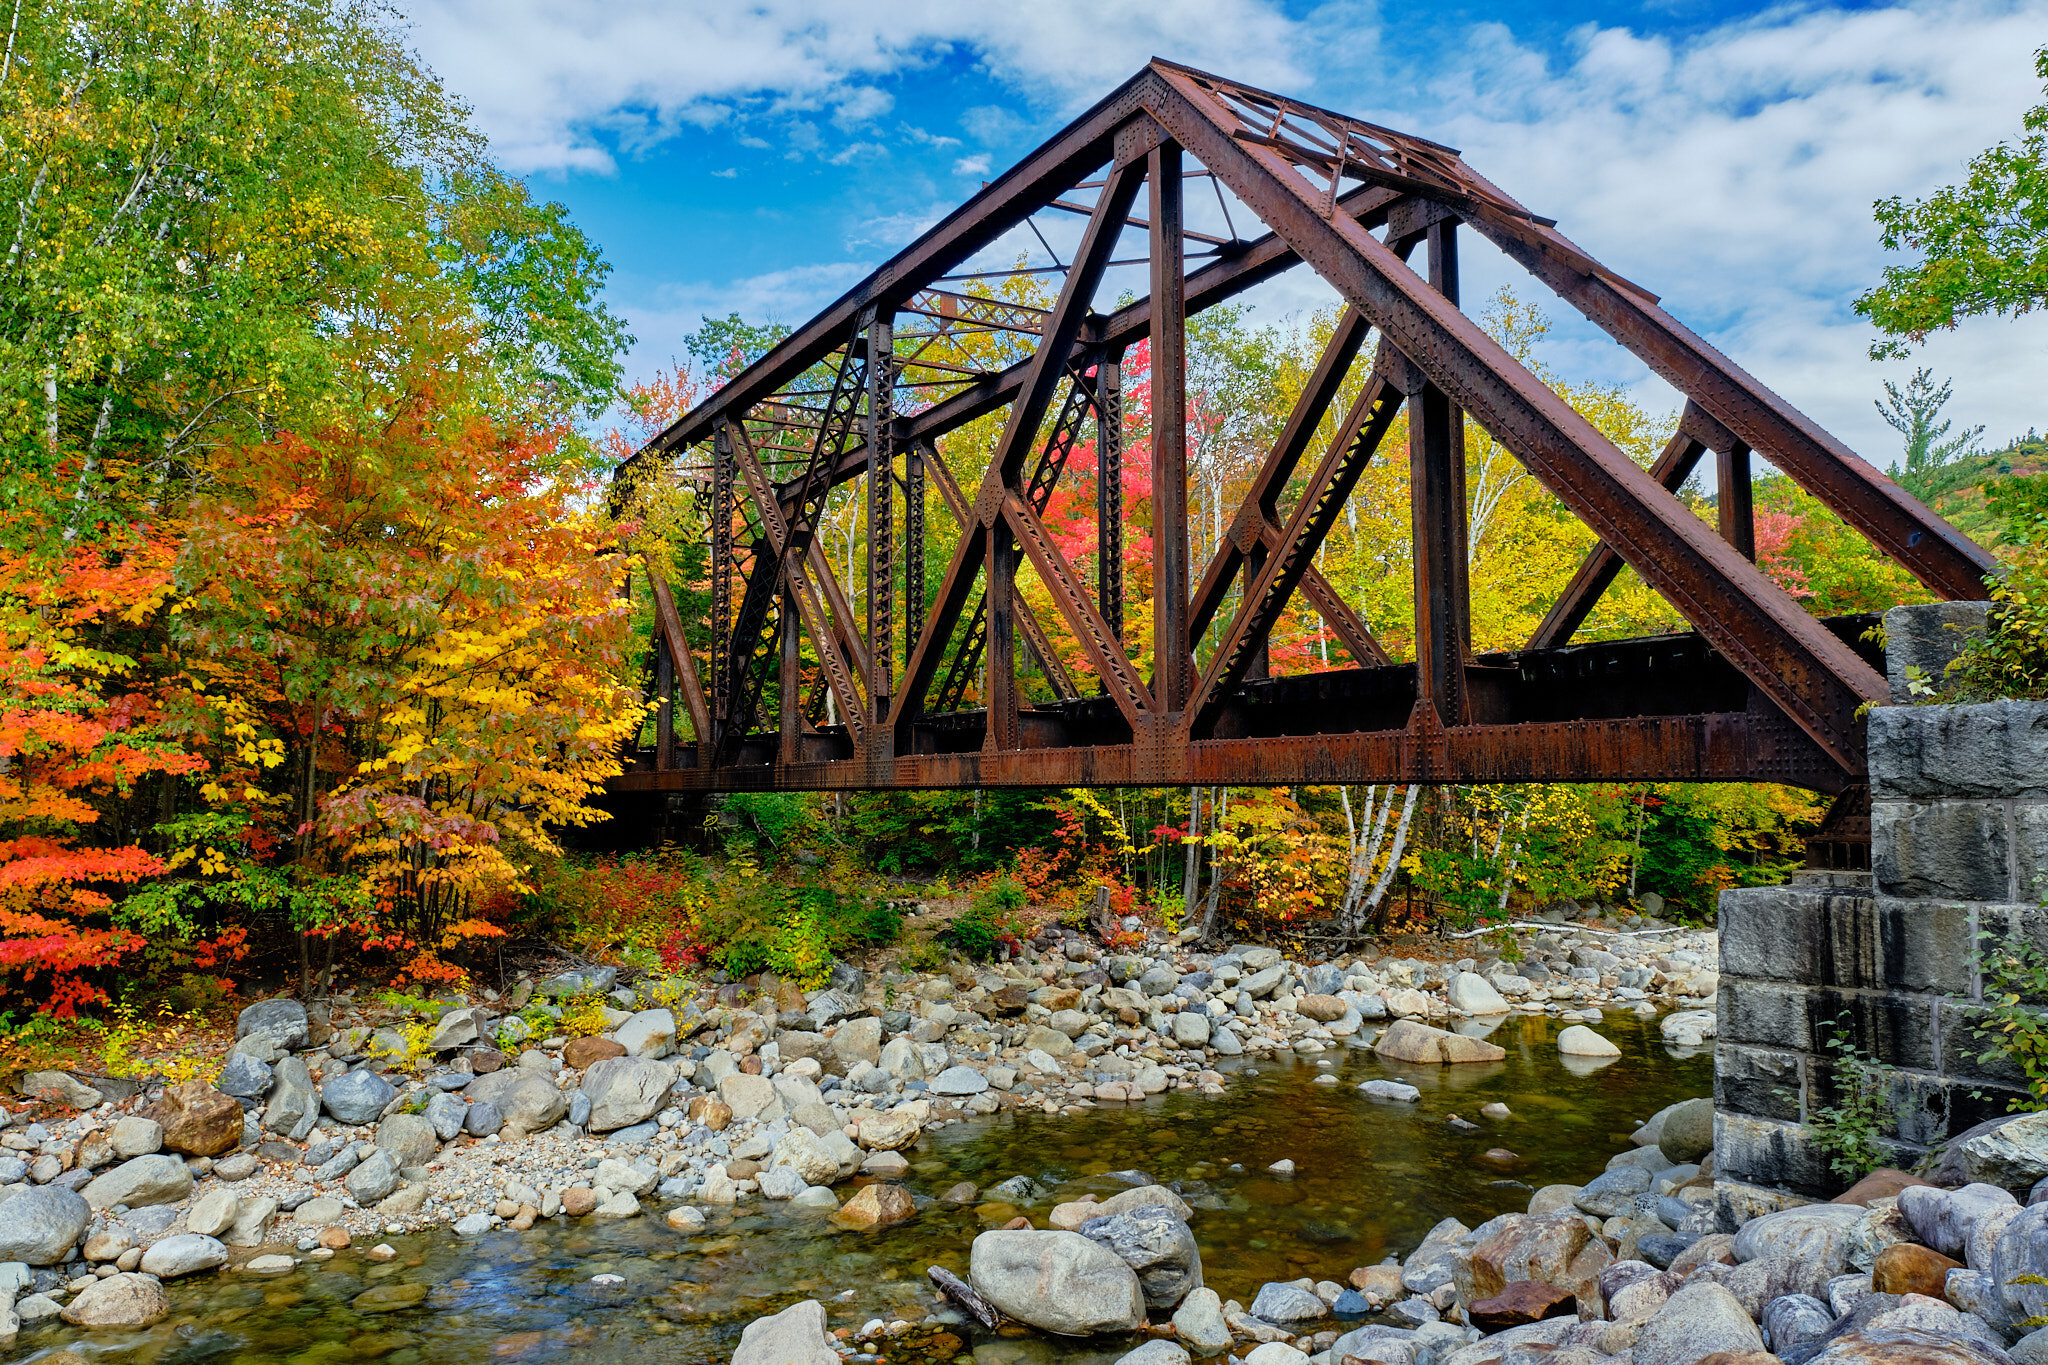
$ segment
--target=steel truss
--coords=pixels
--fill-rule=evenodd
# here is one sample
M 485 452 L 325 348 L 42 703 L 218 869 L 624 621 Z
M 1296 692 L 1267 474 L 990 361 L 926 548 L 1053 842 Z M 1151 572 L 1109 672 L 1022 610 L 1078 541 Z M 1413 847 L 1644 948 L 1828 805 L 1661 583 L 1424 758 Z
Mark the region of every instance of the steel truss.
M 1783 470 L 1941 597 L 1979 597 L 1991 557 L 1621 279 L 1469 167 L 1453 149 L 1177 65 L 1156 60 L 653 440 L 633 461 L 670 459 L 709 445 L 712 623 L 694 647 L 657 581 L 656 745 L 611 784 L 617 793 L 1037 785 L 1770 779 L 1840 793 L 1864 780 L 1861 706 L 1886 692 L 1865 620 L 1817 620 L 1756 567 L 1748 482 L 1752 453 Z M 1337 290 L 1346 306 L 1313 375 L 1209 565 L 1189 564 L 1184 336 L 1187 316 L 1304 264 Z M 1460 228 L 1493 244 L 1687 395 L 1678 435 L 1645 472 L 1458 309 Z M 1463 422 L 1479 422 L 1600 539 L 1525 649 L 1475 656 L 1470 641 Z M 1407 411 L 1416 608 L 1413 659 L 1395 663 L 1313 560 L 1358 480 L 1401 411 Z M 1147 658 L 1125 652 L 1122 356 L 1149 341 L 1154 615 Z M 1050 311 L 1004 299 L 974 259 L 1041 211 L 1087 219 Z M 1694 629 L 1683 635 L 1573 645 L 1572 637 L 1624 565 L 1668 599 Z M 1094 435 L 1100 536 L 1092 584 L 1070 563 L 1042 520 L 1077 442 Z M 863 479 L 869 557 L 858 616 L 815 537 L 830 490 Z M 1270 632 L 1299 592 L 1359 666 L 1335 672 L 1269 677 Z M 1188 230 L 1183 194 L 1204 176 L 1258 218 L 1263 235 L 1218 237 Z M 978 488 L 961 488 L 935 443 L 970 421 L 1001 412 L 1003 430 Z M 1071 674 L 1017 588 L 1027 563 L 1086 660 L 1087 678 Z M 928 592 L 926 485 L 934 487 L 962 533 L 933 593 Z M 1716 457 L 1721 523 L 1709 528 L 1674 495 L 1709 451 Z M 1105 314 L 1094 307 L 1106 269 L 1145 262 L 1151 292 Z M 1321 451 L 1314 446 L 1372 339 L 1362 384 Z M 1020 636 L 1052 696 L 1031 701 L 1016 671 Z M 780 677 L 780 718 L 760 714 L 769 674 Z M 676 735 L 679 695 L 695 742 Z M 807 685 L 800 640 L 818 661 Z

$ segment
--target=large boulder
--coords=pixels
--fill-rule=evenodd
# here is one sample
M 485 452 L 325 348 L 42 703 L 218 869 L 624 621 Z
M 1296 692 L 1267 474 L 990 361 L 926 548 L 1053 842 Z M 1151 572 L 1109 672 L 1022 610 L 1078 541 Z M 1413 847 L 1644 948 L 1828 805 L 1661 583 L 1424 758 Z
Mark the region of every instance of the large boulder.
M 1179 1340 L 1201 1356 L 1215 1356 L 1227 1351 L 1232 1341 L 1232 1335 L 1224 1317 L 1219 1296 L 1212 1289 L 1198 1288 L 1190 1293 L 1173 1315 L 1172 1322 Z
M 2001 1298 L 2010 1321 L 2017 1323 L 2038 1317 L 2048 1318 L 2048 1283 L 2032 1283 L 2035 1279 L 2048 1280 L 2048 1203 L 2034 1204 L 2007 1222 L 1998 1234 L 1986 1269 Z M 6 1206 L 0 1204 L 0 1216 L 4 1216 Z
M 78 1193 L 60 1186 L 46 1185 L 22 1190 L 0 1203 L 0 1264 L 20 1261 L 34 1267 L 60 1262 L 84 1234 L 94 1210 Z
M 1869 1210 L 1853 1205 L 1817 1204 L 1786 1209 L 1759 1217 L 1744 1225 L 1737 1234 L 1732 1249 L 1738 1263 L 1765 1257 L 1790 1257 L 1823 1269 L 1828 1276 L 1845 1273 L 1856 1244 L 1856 1229 L 1869 1215 Z
M 1401 1019 L 1386 1029 L 1375 1043 L 1374 1052 L 1391 1060 L 1422 1064 L 1482 1063 L 1504 1060 L 1506 1053 L 1504 1049 L 1494 1044 L 1425 1025 L 1410 1019 Z
M 567 1112 L 568 1100 L 548 1073 L 524 1067 L 501 1069 L 472 1082 L 465 1092 L 474 1111 L 480 1101 L 491 1105 L 500 1117 L 505 1135 L 519 1137 L 545 1130 L 560 1120 Z
M 678 1024 L 672 1012 L 665 1008 L 640 1011 L 614 1030 L 614 1039 L 631 1055 L 650 1058 L 664 1057 L 674 1050 Z
M 306 1009 L 301 1002 L 291 999 L 274 999 L 259 1002 L 244 1009 L 237 1019 L 236 1036 L 238 1041 L 253 1035 L 265 1036 L 278 1050 L 287 1051 L 305 1047 L 310 1040 L 310 1025 Z
M 189 1196 L 193 1183 L 191 1171 L 183 1160 L 166 1154 L 152 1154 L 131 1159 L 92 1180 L 81 1192 L 85 1201 L 97 1212 L 122 1205 L 134 1208 L 174 1203 Z
M 319 1100 L 314 1090 L 310 1074 L 303 1060 L 296 1057 L 285 1057 L 278 1062 L 274 1071 L 274 1083 L 262 1122 L 265 1128 L 295 1141 L 303 1141 L 316 1124 L 320 1110 Z
M 975 1238 L 970 1255 L 970 1285 L 1001 1312 L 1024 1323 L 1058 1335 L 1078 1336 L 1134 1330 L 1145 1322 L 1145 1296 L 1137 1274 L 1115 1252 L 1075 1232 L 1021 1229 L 988 1231 Z
M 148 1274 L 120 1273 L 87 1286 L 63 1308 L 61 1316 L 66 1323 L 89 1328 L 140 1327 L 154 1323 L 168 1314 L 170 1305 L 166 1291 L 158 1280 Z
M 1510 1006 L 1497 990 L 1483 977 L 1474 972 L 1459 972 L 1452 976 L 1447 991 L 1449 1003 L 1454 1008 L 1471 1015 L 1488 1016 L 1509 1013 Z
M 1674 1164 L 1697 1163 L 1714 1149 L 1714 1101 L 1704 1097 L 1681 1102 L 1664 1111 L 1656 1143 L 1665 1157 Z
M 883 1030 L 882 1021 L 874 1016 L 842 1021 L 833 1038 L 833 1050 L 837 1061 L 842 1068 L 850 1068 L 853 1063 L 863 1061 L 871 1065 L 879 1064 Z
M 365 1126 L 376 1122 L 398 1091 L 380 1075 L 359 1067 L 327 1082 L 321 1089 L 321 1104 L 338 1123 L 350 1126 Z
M 400 1112 L 383 1120 L 376 1129 L 376 1146 L 390 1154 L 400 1167 L 424 1166 L 439 1150 L 440 1139 L 432 1125 L 424 1116 Z
M 104 1101 L 101 1092 L 85 1085 L 67 1073 L 59 1071 L 30 1072 L 21 1078 L 18 1088 L 22 1095 L 48 1103 L 83 1110 L 91 1109 Z
M 139 1264 L 142 1271 L 162 1279 L 174 1278 L 217 1267 L 228 1260 L 228 1249 L 214 1237 L 195 1233 L 184 1233 L 164 1238 L 153 1244 L 144 1253 Z
M 1970 1183 L 1984 1183 L 2011 1190 L 2027 1190 L 2048 1175 L 2048 1112 L 2034 1112 L 1991 1121 L 1969 1130 L 1952 1140 L 1930 1177 L 1935 1183 L 1944 1183 L 1958 1173 Z
M 1806 1365 L 2008 1365 L 2017 1358 L 1992 1345 L 1938 1331 L 1911 1327 L 1873 1325 L 1832 1339 L 1818 1354 L 1808 1358 Z
M 1727 1288 L 1711 1282 L 1696 1282 L 1682 1287 L 1637 1331 L 1632 1352 L 1632 1365 L 1695 1365 L 1716 1352 L 1761 1352 L 1766 1349 L 1761 1333 L 1740 1302 Z
M 591 1101 L 591 1112 L 586 1127 L 593 1132 L 607 1132 L 644 1122 L 662 1108 L 676 1079 L 674 1068 L 665 1063 L 641 1057 L 627 1056 L 597 1062 L 585 1073 L 582 1089 Z
M 1087 1220 L 1077 1229 L 1082 1235 L 1110 1249 L 1137 1272 L 1148 1308 L 1173 1308 L 1192 1290 L 1202 1286 L 1202 1267 L 1198 1246 L 1186 1223 L 1162 1206 L 1148 1206 L 1128 1212 Z
M 1965 1253 L 1980 1223 L 1990 1214 L 2019 1207 L 2019 1201 L 2006 1189 L 1977 1182 L 1952 1191 L 1924 1185 L 1909 1186 L 1898 1193 L 1898 1209 L 1917 1241 L 1945 1256 L 1960 1257 Z
M 1558 1036 L 1558 1047 L 1561 1055 L 1566 1056 L 1592 1058 L 1618 1058 L 1621 1054 L 1619 1047 L 1595 1031 L 1581 1024 L 1574 1024 L 1563 1030 Z
M 1474 1234 L 1468 1255 L 1450 1262 L 1463 1301 L 1470 1303 L 1498 1296 L 1508 1284 L 1531 1279 L 1577 1292 L 1588 1273 L 1585 1266 L 1573 1267 L 1594 1238 L 1585 1218 L 1573 1210 L 1541 1215 L 1516 1214 L 1502 1215 L 1481 1226 Z
M 732 1358 L 732 1365 L 840 1365 L 840 1358 L 826 1332 L 826 1313 L 816 1300 L 804 1300 L 776 1314 L 755 1320 L 746 1327 Z

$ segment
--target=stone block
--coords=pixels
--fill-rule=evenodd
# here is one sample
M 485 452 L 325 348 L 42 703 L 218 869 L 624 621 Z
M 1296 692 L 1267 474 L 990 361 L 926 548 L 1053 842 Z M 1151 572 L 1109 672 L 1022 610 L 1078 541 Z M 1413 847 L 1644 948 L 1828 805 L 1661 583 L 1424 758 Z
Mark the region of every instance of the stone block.
M 1796 1123 L 1801 1115 L 1800 1103 L 1805 1083 L 1801 1071 L 1802 1054 L 1722 1042 L 1715 1050 L 1715 1101 L 1717 1109 Z
M 1725 890 L 1718 900 L 1721 974 L 1755 979 L 1808 982 L 1815 981 L 1823 958 L 1821 934 L 1823 904 L 1819 896 L 1786 885 Z
M 1970 993 L 1974 984 L 1974 950 L 1977 919 L 1971 907 L 1962 904 L 1886 898 L 1876 900 L 1874 932 L 1881 967 L 1880 979 L 1861 984 L 1914 992 L 1963 996 Z
M 1867 723 L 1867 753 L 1874 800 L 2007 799 L 2048 799 L 2048 701 L 1999 701 L 1967 706 L 1874 708 Z
M 1989 1022 L 1990 1012 L 1981 1006 L 1958 1000 L 1943 1000 L 1938 1005 L 1941 1053 L 1937 1069 L 1944 1075 L 1961 1081 L 1990 1083 L 2016 1089 L 2024 1089 L 2027 1081 L 2021 1068 L 2006 1058 L 1995 1056 L 1987 1060 L 1979 1060 L 1996 1039 L 1983 1028 Z
M 1823 1052 L 1838 1026 L 1844 1027 L 1858 1055 L 1894 1066 L 1933 1071 L 1940 1066 L 1934 998 L 1899 994 L 1841 993 L 1816 989 L 1809 998 L 1811 1029 L 1815 1052 Z
M 1722 1043 L 1743 1043 L 1799 1052 L 1813 1052 L 1815 1044 L 1809 1021 L 1809 990 L 1802 987 L 1723 976 L 1718 997 L 1718 1037 Z
M 1723 1112 L 1717 1114 L 1715 1149 L 1717 1177 L 1769 1187 L 1780 1187 L 1831 1197 L 1841 1182 L 1831 1171 L 1827 1156 L 1812 1145 L 1808 1131 L 1791 1122 Z
M 1891 608 L 1884 613 L 1885 659 L 1891 702 L 1902 707 L 1915 701 L 1908 683 L 1908 667 L 1915 669 L 1924 681 L 1941 691 L 1947 668 L 1973 634 L 1981 636 L 1986 626 L 1989 603 L 1984 601 L 1915 604 Z
M 2048 802 L 2020 801 L 2012 806 L 2014 897 L 2037 906 L 2048 896 Z
M 1879 894 L 1895 897 L 1996 901 L 2012 901 L 2011 840 L 2005 804 L 1997 801 L 1952 800 L 1924 801 L 1874 801 L 1872 820 L 1872 867 Z

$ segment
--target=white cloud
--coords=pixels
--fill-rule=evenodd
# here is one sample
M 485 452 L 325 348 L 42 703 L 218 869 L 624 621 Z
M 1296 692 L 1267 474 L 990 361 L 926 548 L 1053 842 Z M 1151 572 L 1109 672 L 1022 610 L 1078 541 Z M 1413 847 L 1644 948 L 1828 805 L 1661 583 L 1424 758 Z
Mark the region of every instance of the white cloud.
M 992 167 L 991 159 L 986 153 L 957 159 L 952 168 L 955 175 L 971 177 L 982 177 L 988 175 Z
M 688 128 L 724 124 L 736 114 L 818 113 L 847 129 L 887 114 L 894 98 L 877 83 L 958 49 L 968 50 L 989 73 L 1064 113 L 1087 103 L 1157 55 L 1230 69 L 1248 79 L 1283 85 L 1302 80 L 1289 48 L 1296 29 L 1266 0 L 1041 0 L 1033 5 L 960 4 L 955 0 L 761 0 L 743 5 L 632 0 L 409 0 L 414 40 L 429 63 L 472 105 L 498 156 L 513 171 L 609 171 L 614 164 L 600 132 L 635 147 Z
M 1866 358 L 1872 331 L 1850 308 L 1883 268 L 1871 203 L 1893 193 L 1914 197 L 1956 179 L 1969 155 L 2018 130 L 2021 111 L 2042 98 L 2029 58 L 2048 33 L 2048 1 L 1961 0 L 1873 10 L 1780 10 L 1682 42 L 1590 27 L 1573 34 L 1575 55 L 1554 66 L 1496 24 L 1472 29 L 1466 50 L 1440 69 L 1426 98 L 1389 110 L 1369 86 L 1324 95 L 1344 108 L 1461 146 L 1468 162 L 1621 273 L 1664 296 L 1666 308 L 1876 463 L 1889 462 L 1897 439 L 1870 408 L 1884 378 L 1909 374 L 1913 365 L 1876 366 Z M 2048 417 L 2041 399 L 2048 318 L 1976 320 L 1929 346 L 1919 361 L 1956 377 L 1952 415 L 2000 440 Z M 1629 378 L 1643 371 L 1590 326 L 1558 329 L 1573 368 Z M 1479 255 L 1467 275 L 1470 294 L 1520 275 Z M 1676 403 L 1660 383 L 1649 382 L 1645 397 Z

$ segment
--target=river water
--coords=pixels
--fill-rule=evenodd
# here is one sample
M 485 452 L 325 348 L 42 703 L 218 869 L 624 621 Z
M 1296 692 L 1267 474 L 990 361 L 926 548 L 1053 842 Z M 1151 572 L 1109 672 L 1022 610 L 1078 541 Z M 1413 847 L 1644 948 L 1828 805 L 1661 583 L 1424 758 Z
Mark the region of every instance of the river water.
M 1183 1182 L 1210 1288 L 1247 1303 L 1267 1279 L 1343 1279 L 1350 1270 L 1409 1250 L 1446 1215 L 1471 1223 L 1524 1206 L 1533 1187 L 1591 1179 L 1640 1122 L 1672 1101 L 1712 1093 L 1711 1052 L 1681 1055 L 1664 1048 L 1654 1021 L 1612 1012 L 1598 1028 L 1624 1055 L 1597 1068 L 1559 1057 L 1554 1019 L 1511 1018 L 1490 1036 L 1509 1053 L 1504 1063 L 1435 1068 L 1386 1064 L 1363 1048 L 1240 1062 L 1223 1097 L 1177 1093 L 1074 1115 L 1007 1114 L 958 1123 L 926 1137 L 904 1182 L 914 1195 L 936 1197 L 962 1179 L 985 1188 L 1022 1174 L 1051 1187 L 1024 1205 L 927 1206 L 914 1222 L 873 1235 L 837 1230 L 820 1213 L 757 1203 L 712 1212 L 703 1232 L 683 1237 L 654 1215 L 609 1223 L 579 1218 L 463 1241 L 444 1231 L 390 1239 L 400 1257 L 378 1265 L 353 1248 L 276 1278 L 203 1275 L 171 1284 L 172 1316 L 144 1331 L 86 1333 L 54 1322 L 25 1331 L 6 1359 L 65 1365 L 63 1349 L 108 1365 L 329 1365 L 378 1359 L 392 1365 L 444 1365 L 560 1359 L 572 1351 L 594 1364 L 726 1362 L 745 1323 L 805 1297 L 824 1300 L 832 1328 L 898 1315 L 921 1319 L 932 1302 L 925 1267 L 939 1263 L 964 1277 L 975 1232 L 1024 1211 L 1040 1224 L 1053 1201 L 1129 1188 L 1114 1172 L 1141 1171 L 1162 1182 Z M 1088 1365 L 1112 1361 L 1132 1344 L 986 1337 L 956 1326 L 937 1358 L 983 1365 Z M 1403 1080 L 1423 1090 L 1415 1105 L 1374 1103 L 1355 1088 L 1375 1076 Z M 397 1285 L 424 1286 L 418 1305 L 374 1313 L 372 1304 L 417 1293 Z M 1497 1099 L 1514 1112 L 1499 1123 L 1480 1118 L 1480 1107 Z M 1284 1157 L 1297 1165 L 1290 1177 L 1265 1171 Z M 900 1348 L 890 1365 L 932 1359 Z M 1453 1113 L 1480 1125 L 1470 1133 L 1447 1122 Z

